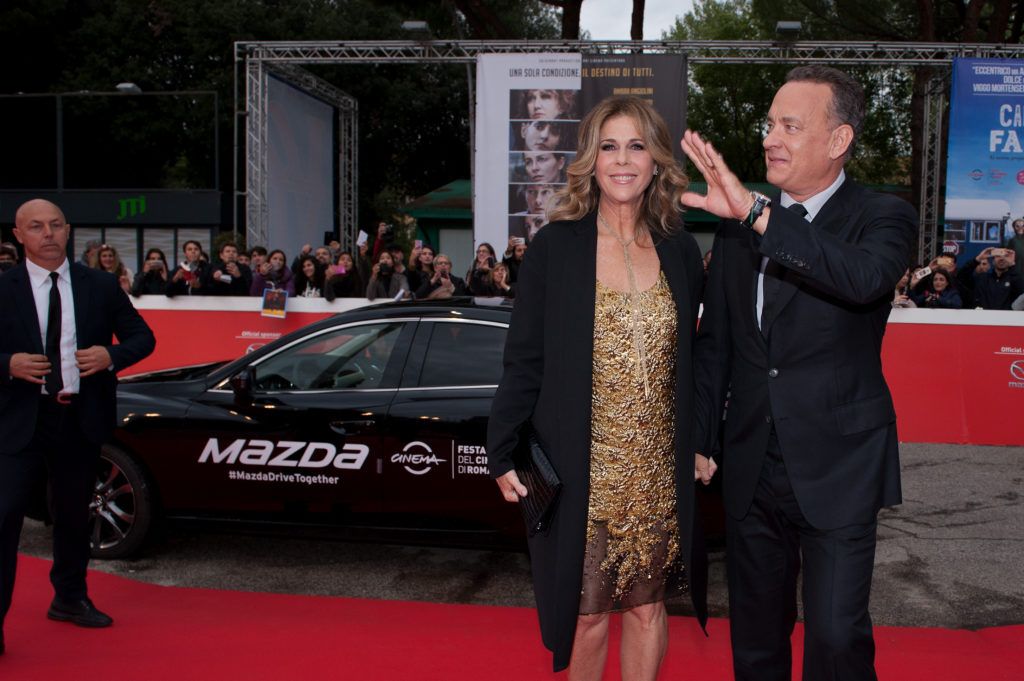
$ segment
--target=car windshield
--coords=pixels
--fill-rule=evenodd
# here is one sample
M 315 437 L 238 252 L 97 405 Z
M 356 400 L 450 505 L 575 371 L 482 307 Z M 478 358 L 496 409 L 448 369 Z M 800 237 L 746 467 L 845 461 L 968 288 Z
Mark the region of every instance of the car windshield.
M 383 384 L 385 370 L 403 323 L 370 323 L 330 330 L 291 346 L 257 363 L 255 367 L 255 388 L 259 391 L 292 390 L 329 390 L 388 387 Z

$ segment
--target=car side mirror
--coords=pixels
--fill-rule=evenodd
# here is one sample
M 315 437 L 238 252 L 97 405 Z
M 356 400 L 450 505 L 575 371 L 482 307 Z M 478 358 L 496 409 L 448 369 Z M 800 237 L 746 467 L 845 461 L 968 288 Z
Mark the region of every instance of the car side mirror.
M 236 406 L 247 406 L 251 405 L 256 376 L 254 367 L 248 366 L 239 373 L 233 376 L 229 382 L 233 391 Z

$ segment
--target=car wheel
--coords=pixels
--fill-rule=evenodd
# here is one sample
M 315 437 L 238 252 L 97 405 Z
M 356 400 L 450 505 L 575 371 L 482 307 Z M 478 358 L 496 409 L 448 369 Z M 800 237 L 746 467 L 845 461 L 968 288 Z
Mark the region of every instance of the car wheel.
M 90 505 L 91 527 L 91 553 L 94 558 L 105 559 L 115 559 L 130 556 L 140 548 L 151 526 L 153 511 L 152 493 L 145 474 L 140 466 L 126 453 L 106 444 L 101 452 L 94 491 Z

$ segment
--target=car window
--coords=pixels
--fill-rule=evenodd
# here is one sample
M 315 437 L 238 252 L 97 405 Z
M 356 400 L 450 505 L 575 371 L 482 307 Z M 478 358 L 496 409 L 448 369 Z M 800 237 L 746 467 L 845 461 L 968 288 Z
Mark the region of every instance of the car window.
M 328 390 L 380 388 L 397 387 L 384 384 L 385 370 L 404 324 L 400 322 L 389 322 L 346 327 L 320 334 L 290 347 L 270 357 L 255 367 L 255 387 L 257 391 L 294 390 Z
M 452 323 L 433 323 L 419 383 L 421 387 L 498 385 L 502 372 L 502 357 L 507 329 L 503 327 L 456 322 Z

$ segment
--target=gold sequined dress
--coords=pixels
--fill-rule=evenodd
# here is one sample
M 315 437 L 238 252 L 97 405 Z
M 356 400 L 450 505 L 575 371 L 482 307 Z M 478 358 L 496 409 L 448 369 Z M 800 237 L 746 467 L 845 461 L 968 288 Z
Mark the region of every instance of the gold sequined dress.
M 637 294 L 638 315 L 633 314 L 629 294 L 616 291 L 597 282 L 594 333 L 590 482 L 586 553 L 584 562 L 580 614 L 591 614 L 621 610 L 686 593 L 686 578 L 681 556 L 675 497 L 674 442 L 676 359 L 676 307 L 663 272 L 654 287 Z M 634 335 L 633 319 L 639 320 L 645 358 L 641 363 L 636 347 L 641 338 Z M 647 385 L 638 366 L 646 365 Z

